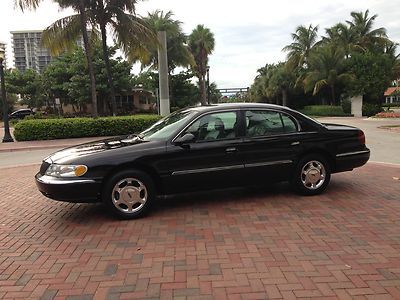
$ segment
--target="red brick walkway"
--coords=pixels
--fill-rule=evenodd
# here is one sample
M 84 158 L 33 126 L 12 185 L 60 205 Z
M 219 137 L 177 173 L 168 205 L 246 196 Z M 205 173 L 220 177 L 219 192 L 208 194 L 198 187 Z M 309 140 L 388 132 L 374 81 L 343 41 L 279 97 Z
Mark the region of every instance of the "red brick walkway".
M 400 299 L 400 181 L 392 178 L 400 176 L 400 168 L 371 164 L 353 172 L 335 175 L 327 192 L 319 197 L 300 197 L 286 191 L 285 184 L 266 191 L 244 190 L 183 196 L 164 202 L 160 200 L 158 206 L 148 218 L 132 221 L 119 221 L 110 217 L 101 205 L 84 205 L 59 203 L 46 199 L 37 192 L 32 178 L 37 168 L 29 167 L 0 170 L 0 298 L 83 299 L 152 299 L 248 299 L 317 297 L 346 298 Z

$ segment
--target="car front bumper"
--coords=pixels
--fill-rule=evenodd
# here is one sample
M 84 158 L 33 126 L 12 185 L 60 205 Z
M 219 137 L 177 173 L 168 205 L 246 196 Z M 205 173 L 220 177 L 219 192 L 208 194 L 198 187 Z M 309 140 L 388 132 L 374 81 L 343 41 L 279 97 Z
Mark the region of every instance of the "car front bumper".
M 100 202 L 101 181 L 92 179 L 80 178 L 73 178 L 69 179 L 63 178 L 58 178 L 50 176 L 44 175 L 38 173 L 35 177 L 36 184 L 40 192 L 45 196 L 51 199 L 61 201 L 79 203 L 96 202 Z

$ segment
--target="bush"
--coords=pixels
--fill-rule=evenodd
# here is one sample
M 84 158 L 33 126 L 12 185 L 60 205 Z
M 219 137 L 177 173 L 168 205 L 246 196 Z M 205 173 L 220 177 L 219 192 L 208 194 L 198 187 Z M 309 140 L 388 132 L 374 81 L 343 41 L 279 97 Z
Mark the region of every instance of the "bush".
M 342 100 L 341 105 L 342 109 L 345 114 L 351 114 L 351 100 L 347 99 L 343 99 L 345 100 Z
M 370 117 L 375 115 L 378 113 L 383 111 L 382 107 L 379 104 L 363 103 L 362 110 L 362 115 Z
M 17 141 L 40 140 L 58 139 L 69 138 L 87 137 L 106 136 L 112 136 L 128 134 L 142 131 L 161 118 L 157 115 L 133 115 L 135 116 L 95 118 L 79 118 L 57 119 L 22 120 L 16 124 L 14 131 L 14 135 Z
M 26 116 L 24 119 L 24 120 L 28 120 L 45 119 L 55 119 L 62 118 L 58 115 L 50 114 L 44 114 L 41 112 L 36 112 L 35 114 Z
M 394 107 L 397 108 L 395 107 L 400 107 L 400 102 L 395 102 L 391 103 L 386 103 L 382 104 L 383 109 L 384 108 L 388 108 L 389 109 Z
M 343 110 L 341 106 L 320 105 L 312 105 L 310 106 L 306 106 L 302 109 L 300 111 L 305 114 L 307 115 L 314 116 L 347 116 L 351 114 L 346 114 Z

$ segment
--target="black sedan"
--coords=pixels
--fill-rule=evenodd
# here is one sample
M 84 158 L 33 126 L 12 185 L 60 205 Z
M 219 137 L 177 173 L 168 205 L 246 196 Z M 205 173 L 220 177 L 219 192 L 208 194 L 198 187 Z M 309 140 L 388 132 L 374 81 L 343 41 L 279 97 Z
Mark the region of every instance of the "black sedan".
M 274 105 L 242 103 L 204 106 L 184 109 L 171 114 L 141 133 L 84 144 L 59 151 L 45 158 L 36 177 L 37 186 L 44 195 L 52 199 L 71 202 L 102 202 L 116 215 L 123 218 L 135 218 L 141 216 L 149 210 L 156 196 L 203 190 L 262 184 L 288 180 L 296 191 L 305 195 L 315 195 L 324 191 L 328 184 L 332 173 L 348 171 L 365 164 L 370 156 L 370 151 L 365 145 L 365 134 L 358 128 L 333 124 L 322 124 L 288 108 Z

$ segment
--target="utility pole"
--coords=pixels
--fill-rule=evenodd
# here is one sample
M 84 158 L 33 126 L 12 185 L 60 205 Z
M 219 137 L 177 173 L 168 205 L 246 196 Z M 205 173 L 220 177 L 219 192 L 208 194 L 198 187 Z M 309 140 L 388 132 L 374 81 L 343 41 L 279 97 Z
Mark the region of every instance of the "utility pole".
M 168 69 L 167 50 L 166 31 L 159 31 L 158 34 L 159 47 L 158 50 L 158 61 L 159 77 L 160 105 L 160 116 L 167 116 L 170 112 L 169 85 L 168 87 Z
M 211 102 L 211 96 L 210 85 L 210 81 L 209 74 L 210 68 L 208 65 L 206 70 L 207 72 L 207 101 L 209 106 Z
M 3 112 L 4 132 L 4 136 L 2 141 L 3 143 L 10 142 L 14 142 L 14 141 L 10 133 L 9 125 L 8 112 L 8 108 L 6 92 L 5 85 L 4 68 L 3 63 L 5 55 L 5 49 L 1 48 L 0 49 L 0 69 L 1 89 L 1 93 L 3 104 Z

